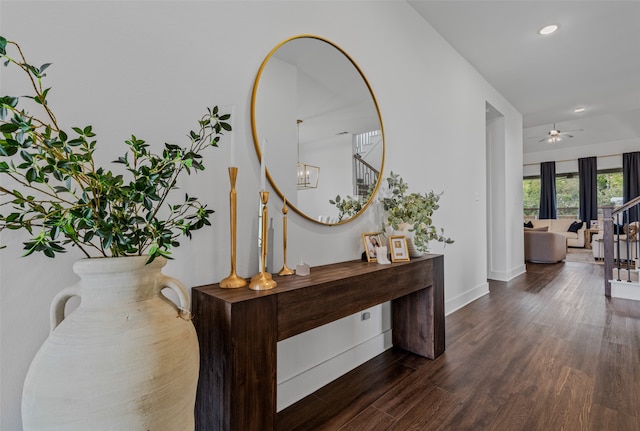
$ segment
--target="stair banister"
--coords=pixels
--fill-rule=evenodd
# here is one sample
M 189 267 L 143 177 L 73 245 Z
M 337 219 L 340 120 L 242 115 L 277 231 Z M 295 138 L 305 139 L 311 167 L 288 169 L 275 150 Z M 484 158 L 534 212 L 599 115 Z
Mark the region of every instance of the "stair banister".
M 603 207 L 603 235 L 604 257 L 604 270 L 605 296 L 611 297 L 611 286 L 610 279 L 613 274 L 614 266 L 614 235 L 613 226 L 614 216 L 617 225 L 620 225 L 620 214 L 624 223 L 628 225 L 632 222 L 630 219 L 630 210 L 634 208 L 640 214 L 640 195 L 615 210 L 611 207 Z M 627 232 L 625 244 L 627 257 L 626 261 L 627 277 L 627 281 L 631 281 L 631 269 L 632 253 L 631 242 L 629 233 Z M 618 258 L 617 261 L 617 278 L 620 282 L 621 258 L 621 250 L 620 239 L 615 243 Z M 640 256 L 640 237 L 636 241 L 636 257 Z M 639 231 L 635 237 L 640 235 Z
M 353 158 L 354 162 L 354 173 L 355 177 L 354 186 L 354 194 L 358 196 L 365 196 L 371 184 L 376 183 L 379 175 L 379 171 L 366 161 L 358 154 L 354 154 Z M 358 188 L 361 186 L 366 186 L 364 193 Z

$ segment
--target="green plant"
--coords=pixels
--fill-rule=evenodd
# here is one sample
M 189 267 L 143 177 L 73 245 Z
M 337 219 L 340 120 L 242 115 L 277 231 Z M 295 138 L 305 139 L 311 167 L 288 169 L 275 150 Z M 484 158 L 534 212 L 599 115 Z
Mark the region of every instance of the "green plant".
M 122 165 L 127 177 L 96 165 L 94 158 L 96 143 L 92 126 L 74 127 L 67 131 L 61 129 L 47 99 L 51 87 L 45 88 L 42 81 L 49 63 L 37 67 L 27 62 L 19 45 L 0 36 L 0 57 L 6 66 L 16 66 L 27 75 L 34 94 L 18 97 L 1 95 L 0 100 L 0 175 L 9 180 L 0 187 L 0 229 L 27 230 L 32 237 L 25 244 L 25 256 L 39 251 L 50 257 L 67 250 L 67 246 L 77 246 L 87 257 L 106 256 L 149 255 L 149 262 L 160 255 L 170 258 L 170 248 L 179 246 L 178 237 L 183 235 L 190 238 L 192 232 L 210 224 L 209 218 L 213 211 L 188 194 L 178 203 L 167 203 L 168 194 L 177 189 L 177 179 L 184 171 L 188 174 L 204 169 L 201 152 L 208 147 L 217 146 L 223 131 L 230 131 L 229 114 L 221 115 L 216 107 L 211 108 L 198 122 L 198 128 L 188 133 L 190 144 L 184 147 L 165 142 L 161 155 L 152 153 L 148 144 L 132 135 L 126 142 L 127 153 L 113 162 Z M 17 106 L 22 99 L 30 100 L 41 115 L 32 114 Z M 17 54 L 13 58 L 8 52 L 9 48 Z
M 414 242 L 417 249 L 424 252 L 428 250 L 428 241 L 436 241 L 450 244 L 454 242 L 451 238 L 445 237 L 443 229 L 438 230 L 432 223 L 432 215 L 439 207 L 438 202 L 442 193 L 437 194 L 432 191 L 424 194 L 416 193 L 408 193 L 408 186 L 399 175 L 391 172 L 387 180 L 387 196 L 380 199 L 387 214 L 386 224 L 397 230 L 404 222 L 412 226 L 408 230 L 414 233 Z
M 369 187 L 366 196 L 359 196 L 357 197 L 347 196 L 343 198 L 338 194 L 335 199 L 329 201 L 330 204 L 335 205 L 338 210 L 338 221 L 342 221 L 345 217 L 350 218 L 359 213 L 366 205 L 375 187 L 376 183 L 372 183 Z

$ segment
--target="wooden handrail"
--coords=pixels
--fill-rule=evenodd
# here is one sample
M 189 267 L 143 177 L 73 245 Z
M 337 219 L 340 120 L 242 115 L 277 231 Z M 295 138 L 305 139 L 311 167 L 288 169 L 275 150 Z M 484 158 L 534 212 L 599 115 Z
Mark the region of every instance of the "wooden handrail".
M 612 216 L 616 216 L 615 215 L 624 211 L 636 205 L 640 204 L 640 196 L 639 196 L 624 204 L 620 207 L 612 211 Z
M 368 168 L 372 171 L 377 175 L 379 174 L 379 171 L 363 159 L 362 158 L 359 154 L 354 154 L 354 158 L 360 162 L 362 164 Z
M 359 154 L 354 154 L 353 158 L 354 162 L 353 176 L 354 194 L 361 197 L 368 197 L 371 192 L 371 187 L 377 183 L 379 175 L 379 171 L 377 170 L 363 159 Z

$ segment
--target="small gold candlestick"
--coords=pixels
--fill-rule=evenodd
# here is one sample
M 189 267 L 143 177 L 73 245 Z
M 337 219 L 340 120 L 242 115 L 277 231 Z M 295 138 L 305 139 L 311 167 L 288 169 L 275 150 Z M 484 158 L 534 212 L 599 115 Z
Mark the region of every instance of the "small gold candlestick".
M 230 167 L 228 168 L 231 187 L 229 196 L 230 200 L 230 228 L 231 250 L 231 271 L 230 275 L 219 283 L 220 287 L 225 288 L 239 288 L 247 285 L 247 281 L 236 274 L 236 243 L 237 221 L 237 198 L 235 186 L 236 182 L 238 167 Z
M 260 191 L 260 197 L 262 205 L 262 216 L 261 231 L 262 235 L 260 261 L 260 272 L 253 277 L 249 286 L 250 289 L 255 290 L 268 290 L 277 286 L 277 284 L 272 278 L 272 274 L 265 272 L 267 252 L 268 209 L 267 205 L 269 196 L 269 192 L 265 191 Z
M 284 199 L 284 205 L 282 209 L 283 217 L 283 243 L 284 259 L 283 257 L 284 262 L 283 267 L 278 274 L 282 276 L 293 275 L 295 271 L 288 267 L 286 263 L 287 253 L 287 215 L 288 211 L 286 197 Z

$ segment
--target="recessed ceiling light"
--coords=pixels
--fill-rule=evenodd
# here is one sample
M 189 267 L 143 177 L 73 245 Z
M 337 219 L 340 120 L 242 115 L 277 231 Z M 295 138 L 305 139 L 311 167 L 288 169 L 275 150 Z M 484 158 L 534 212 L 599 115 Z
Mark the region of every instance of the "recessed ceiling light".
M 574 109 L 574 113 L 580 113 L 584 112 L 587 108 L 583 107 L 577 107 Z
M 540 29 L 538 33 L 542 35 L 547 35 L 552 33 L 556 31 L 559 27 L 558 25 L 554 24 L 550 25 L 548 25 Z

